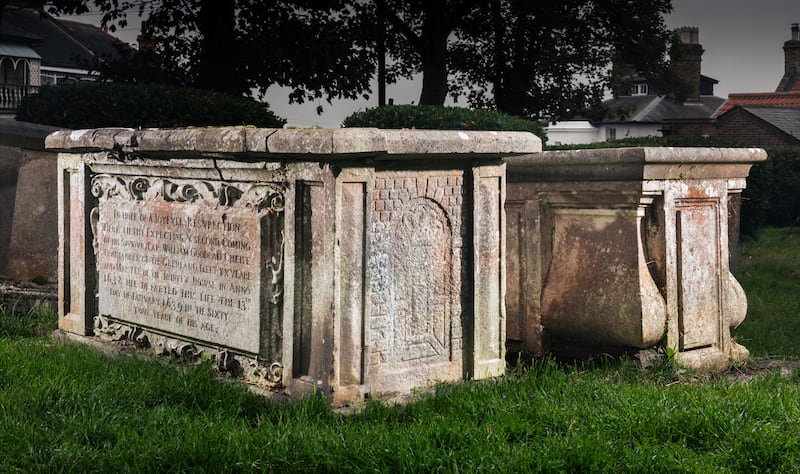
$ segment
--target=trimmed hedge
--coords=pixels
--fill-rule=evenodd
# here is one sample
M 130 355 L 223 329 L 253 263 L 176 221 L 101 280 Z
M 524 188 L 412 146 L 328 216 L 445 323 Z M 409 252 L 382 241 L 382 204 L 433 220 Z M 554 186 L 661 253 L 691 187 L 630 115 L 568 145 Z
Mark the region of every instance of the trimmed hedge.
M 537 122 L 524 119 L 496 111 L 484 109 L 470 109 L 457 107 L 400 105 L 387 106 L 371 108 L 364 111 L 355 112 L 344 120 L 342 127 L 374 127 L 388 129 L 404 129 L 475 130 L 516 131 L 526 131 L 534 133 L 545 141 L 546 137 L 545 131 Z
M 17 111 L 17 120 L 76 129 L 107 127 L 160 128 L 195 126 L 249 125 L 272 128 L 281 128 L 287 122 L 269 110 L 267 105 L 253 100 L 199 89 L 144 83 L 117 83 L 85 82 L 40 87 L 38 94 L 30 95 L 23 100 Z
M 756 236 L 760 227 L 765 226 L 787 227 L 800 225 L 800 147 L 775 147 L 766 149 L 768 156 L 767 160 L 753 166 L 747 181 L 747 187 L 742 194 L 741 230 L 745 235 Z
M 767 160 L 753 165 L 747 180 L 747 188 L 742 192 L 741 201 L 740 228 L 741 233 L 750 237 L 757 237 L 759 229 L 764 226 L 784 227 L 800 225 L 800 147 L 772 147 L 766 149 L 768 156 Z M 697 137 L 645 137 L 581 145 L 568 145 L 546 148 L 551 150 L 558 149 L 577 149 L 649 146 L 660 147 L 749 147 L 746 143 L 720 139 Z
M 710 137 L 691 137 L 675 136 L 657 137 L 650 136 L 646 137 L 640 137 L 628 138 L 617 140 L 576 145 L 561 145 L 545 146 L 545 150 L 564 150 L 587 149 L 611 148 L 634 147 L 719 147 L 723 148 L 732 147 L 749 147 L 743 143 L 735 141 Z

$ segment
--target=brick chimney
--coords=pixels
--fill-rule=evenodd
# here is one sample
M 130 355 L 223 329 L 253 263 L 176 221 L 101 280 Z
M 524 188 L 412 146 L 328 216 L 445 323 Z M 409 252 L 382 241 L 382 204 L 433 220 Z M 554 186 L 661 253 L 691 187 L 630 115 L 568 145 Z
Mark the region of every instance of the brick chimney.
M 680 41 L 676 46 L 676 54 L 672 58 L 673 67 L 677 73 L 690 87 L 689 92 L 686 98 L 686 102 L 699 102 L 700 90 L 701 61 L 704 50 L 699 43 L 699 29 L 696 27 L 682 27 L 675 30 L 675 33 L 678 37 Z
M 778 92 L 790 91 L 797 87 L 798 77 L 798 71 L 800 68 L 800 26 L 796 23 L 791 24 L 791 39 L 784 43 L 783 48 L 785 55 L 785 69 L 784 74 L 776 90 Z

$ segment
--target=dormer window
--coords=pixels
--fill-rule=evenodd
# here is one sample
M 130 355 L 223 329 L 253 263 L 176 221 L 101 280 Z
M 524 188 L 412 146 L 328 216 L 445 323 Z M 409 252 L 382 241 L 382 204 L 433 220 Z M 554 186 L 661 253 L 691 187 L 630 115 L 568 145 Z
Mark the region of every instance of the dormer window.
M 635 84 L 631 89 L 631 95 L 634 96 L 648 95 L 649 90 L 648 88 L 648 84 L 644 83 L 639 83 L 641 84 Z

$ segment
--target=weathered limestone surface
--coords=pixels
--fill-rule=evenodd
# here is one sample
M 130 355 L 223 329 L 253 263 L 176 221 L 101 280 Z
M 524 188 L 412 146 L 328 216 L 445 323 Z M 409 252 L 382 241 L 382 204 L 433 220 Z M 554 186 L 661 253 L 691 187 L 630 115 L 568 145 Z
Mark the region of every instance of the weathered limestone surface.
M 0 118 L 0 204 L 0 258 L 0 276 L 28 281 L 44 277 L 54 282 L 57 274 L 57 265 L 55 252 L 57 235 L 56 220 L 56 193 L 46 191 L 56 187 L 56 154 L 43 152 L 45 137 L 59 128 L 16 121 L 12 118 Z
M 7 279 L 0 277 L 0 303 L 7 312 L 12 312 L 18 314 L 24 314 L 30 311 L 37 311 L 41 310 L 50 311 L 55 311 L 57 300 L 57 289 L 55 284 L 40 285 L 30 282 L 25 282 Z
M 14 203 L 16 198 L 16 192 L 19 168 L 22 155 L 21 149 L 0 145 L 0 202 L 5 203 Z M 14 206 L 8 204 L 0 207 L 0 275 L 4 275 L 7 266 L 8 254 L 8 250 L 11 240 L 12 227 L 14 218 Z
M 761 149 L 627 148 L 539 153 L 507 159 L 508 279 L 507 309 L 509 346 L 541 354 L 550 337 L 586 345 L 647 348 L 663 340 L 678 353 L 678 358 L 691 366 L 710 368 L 724 367 L 729 360 L 747 357 L 746 349 L 731 341 L 729 328 L 739 325 L 746 315 L 746 296 L 729 270 L 728 226 L 730 202 L 744 187 L 751 164 L 767 157 Z
M 57 256 L 54 250 L 57 248 L 56 213 L 56 195 L 52 191 L 56 186 L 57 181 L 56 170 L 57 158 L 55 154 L 36 150 L 22 150 L 22 156 L 18 176 L 15 199 L 9 203 L 13 202 L 13 215 L 6 267 L 4 274 L 13 279 L 29 281 L 35 278 L 44 278 L 51 282 L 55 282 L 57 278 Z
M 222 368 L 268 387 L 295 395 L 322 389 L 336 404 L 406 393 L 440 382 L 499 375 L 505 367 L 505 168 L 503 156 L 541 151 L 540 140 L 531 134 L 498 132 L 388 131 L 373 129 L 278 129 L 231 128 L 156 130 L 103 129 L 53 133 L 46 146 L 59 151 L 59 292 L 60 328 L 67 332 L 116 340 L 123 339 L 186 356 L 214 355 Z

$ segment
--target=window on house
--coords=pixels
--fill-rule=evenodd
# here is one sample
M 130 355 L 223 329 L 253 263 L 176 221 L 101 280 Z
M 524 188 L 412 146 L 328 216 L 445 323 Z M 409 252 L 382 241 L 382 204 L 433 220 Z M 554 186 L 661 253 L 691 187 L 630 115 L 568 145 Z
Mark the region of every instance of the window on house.
M 610 127 L 606 129 L 606 139 L 607 141 L 611 141 L 616 140 L 616 128 L 615 128 Z
M 632 87 L 631 91 L 631 95 L 633 96 L 642 95 L 647 95 L 649 91 L 648 84 L 644 83 L 640 84 L 636 84 Z
M 42 85 L 54 85 L 59 83 L 63 81 L 65 75 L 63 74 L 48 72 L 41 72 L 41 81 Z

